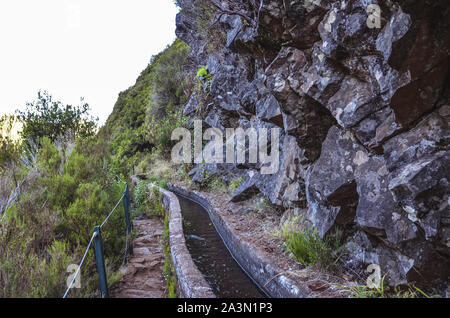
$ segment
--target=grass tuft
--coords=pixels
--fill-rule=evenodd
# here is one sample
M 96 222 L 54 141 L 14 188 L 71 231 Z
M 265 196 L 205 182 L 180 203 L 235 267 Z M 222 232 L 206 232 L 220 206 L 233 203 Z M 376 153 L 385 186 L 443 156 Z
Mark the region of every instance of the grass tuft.
M 332 236 L 322 239 L 314 228 L 310 227 L 302 229 L 298 222 L 298 217 L 294 217 L 294 218 L 284 223 L 282 227 L 281 234 L 284 240 L 284 248 L 293 254 L 293 257 L 303 265 L 306 266 L 315 266 L 317 265 L 325 270 L 333 271 L 337 269 L 337 264 L 339 260 L 345 252 L 344 241 L 340 232 L 338 231 Z

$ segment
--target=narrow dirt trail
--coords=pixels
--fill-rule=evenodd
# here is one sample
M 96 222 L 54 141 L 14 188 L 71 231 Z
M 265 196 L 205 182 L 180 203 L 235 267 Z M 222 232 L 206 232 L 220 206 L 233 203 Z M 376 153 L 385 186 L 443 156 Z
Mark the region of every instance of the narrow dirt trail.
M 152 219 L 146 219 L 142 220 L 135 220 L 134 224 L 137 234 L 137 238 L 133 241 L 134 253 L 130 258 L 127 265 L 121 269 L 123 276 L 119 282 L 117 288 L 111 292 L 112 297 L 117 298 L 162 298 L 166 297 L 166 288 L 165 279 L 163 275 L 164 254 L 161 245 L 161 238 L 164 228 L 163 224 L 160 220 Z

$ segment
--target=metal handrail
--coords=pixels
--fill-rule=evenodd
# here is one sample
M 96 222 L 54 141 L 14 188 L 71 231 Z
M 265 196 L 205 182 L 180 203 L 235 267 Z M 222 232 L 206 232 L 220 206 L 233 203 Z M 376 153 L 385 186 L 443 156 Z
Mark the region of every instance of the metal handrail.
M 121 202 L 123 202 L 126 225 L 126 233 L 125 252 L 124 263 L 126 260 L 126 253 L 133 254 L 133 246 L 128 244 L 128 240 L 130 236 L 132 229 L 130 217 L 130 196 L 128 183 L 123 181 L 116 175 L 117 180 L 124 182 L 126 186 L 122 196 L 115 206 L 105 219 L 100 226 L 95 226 L 93 232 L 91 239 L 86 249 L 83 257 L 71 282 L 63 297 L 66 298 L 81 270 L 81 268 L 93 243 L 94 243 L 94 249 L 98 273 L 99 273 L 99 281 L 102 298 L 109 297 L 107 283 L 102 241 L 100 229 L 106 224 L 117 209 Z

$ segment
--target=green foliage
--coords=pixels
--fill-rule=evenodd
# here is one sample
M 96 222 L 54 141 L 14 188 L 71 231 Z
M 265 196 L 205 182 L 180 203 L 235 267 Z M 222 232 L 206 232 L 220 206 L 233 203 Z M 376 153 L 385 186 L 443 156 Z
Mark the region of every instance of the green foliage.
M 223 194 L 228 192 L 227 186 L 222 179 L 218 176 L 213 174 L 208 171 L 206 163 L 204 163 L 198 166 L 198 173 L 200 176 L 202 181 L 198 183 L 192 182 L 188 175 L 186 168 L 186 166 L 182 166 L 178 173 L 179 176 L 182 177 L 183 181 L 188 184 L 192 188 L 198 188 L 199 190 L 203 190 L 210 191 L 217 194 Z
M 195 6 L 192 10 L 194 11 L 194 15 L 196 16 L 197 32 L 205 41 L 207 44 L 204 49 L 205 49 L 205 53 L 213 55 L 216 54 L 225 46 L 227 37 L 226 29 L 221 26 L 220 20 L 215 19 L 216 15 L 217 9 L 214 5 L 210 0 L 196 0 Z
M 79 139 L 75 145 L 65 144 L 56 145 L 48 138 L 42 138 L 42 145 L 37 156 L 37 165 L 33 168 L 24 168 L 24 174 L 26 187 L 15 203 L 8 211 L 0 228 L 0 287 L 0 297 L 61 297 L 65 290 L 68 276 L 66 269 L 69 264 L 78 263 L 92 235 L 93 226 L 100 224 L 119 200 L 124 189 L 123 184 L 116 183 L 111 173 L 104 164 L 109 159 L 93 152 L 102 143 L 93 139 Z M 125 243 L 125 225 L 121 205 L 102 230 L 108 275 L 113 279 L 117 275 L 116 271 L 122 263 L 122 253 Z M 82 289 L 70 291 L 72 296 L 87 296 L 98 288 L 94 257 L 90 251 L 82 272 Z M 73 149 L 72 153 L 66 149 Z M 5 179 L 8 175 L 1 175 Z
M 45 91 L 39 91 L 37 100 L 31 103 L 26 103 L 26 111 L 17 111 L 17 115 L 23 123 L 23 128 L 21 135 L 23 140 L 31 139 L 37 142 L 40 138 L 47 137 L 52 141 L 55 141 L 62 136 L 66 136 L 69 132 L 75 137 L 85 137 L 92 136 L 95 132 L 97 119 L 89 115 L 90 106 L 81 99 L 82 104 L 79 106 L 63 105 L 61 101 L 54 101 L 51 95 Z
M 154 176 L 152 176 L 151 178 L 150 176 L 149 182 L 150 182 L 155 185 L 164 189 L 167 189 L 167 180 L 161 179 Z M 155 189 L 157 189 L 156 187 Z
M 62 159 L 56 146 L 52 142 L 49 138 L 45 137 L 41 140 L 41 148 L 39 152 L 38 158 L 41 168 L 48 173 L 57 174 L 62 163 Z
M 65 280 L 64 274 L 68 265 L 72 263 L 73 259 L 68 254 L 67 244 L 57 240 L 52 241 L 48 245 L 46 253 L 46 257 L 41 257 L 33 251 L 33 241 L 30 239 L 29 230 L 22 226 L 19 221 L 11 220 L 5 225 L 0 226 L 0 262 L 0 297 L 60 297 L 64 292 Z
M 208 66 L 204 67 L 206 66 L 201 66 L 197 73 L 197 77 L 200 78 L 200 77 L 205 78 L 212 77 L 208 70 Z
M 160 193 L 158 187 L 166 187 L 167 183 L 163 181 L 156 182 L 152 180 L 150 181 L 143 181 L 138 184 L 135 190 L 135 203 L 137 207 L 137 212 L 142 213 L 150 217 L 164 217 L 164 208 L 160 202 Z
M 303 232 L 290 233 L 285 236 L 286 241 L 286 245 L 289 251 L 291 251 L 297 260 L 301 262 L 303 265 L 308 266 L 316 265 L 320 259 L 321 255 L 327 249 L 324 243 L 315 231 L 309 229 Z
M 226 193 L 226 186 L 223 181 L 220 177 L 213 177 L 209 183 L 208 187 L 213 193 L 220 194 Z
M 6 169 L 7 169 L 8 164 L 12 163 L 16 161 L 18 157 L 20 146 L 15 142 L 11 140 L 8 136 L 4 136 L 0 135 L 0 172 L 5 170 Z
M 175 177 L 176 180 L 181 182 L 188 186 L 188 187 L 192 189 L 195 189 L 199 186 L 194 182 L 193 182 L 188 173 L 194 167 L 193 164 L 188 164 L 182 163 L 184 164 L 181 164 L 176 172 Z
M 163 155 L 168 156 L 174 143 L 170 140 L 172 130 L 184 124 L 185 120 L 182 116 L 182 110 L 187 102 L 195 84 L 193 76 L 189 71 L 190 63 L 188 58 L 189 54 L 189 46 L 178 38 L 175 42 L 158 55 L 153 56 L 148 66 L 141 74 L 137 80 L 135 85 L 120 94 L 113 111 L 105 126 L 100 129 L 99 136 L 106 140 L 110 146 L 109 151 L 112 156 L 112 164 L 115 171 L 128 176 L 132 172 L 133 168 L 158 147 Z
M 176 128 L 184 126 L 187 124 L 187 119 L 182 115 L 182 111 L 181 109 L 175 112 L 168 111 L 166 116 L 162 118 L 157 119 L 155 116 L 150 119 L 150 125 L 154 127 L 159 124 L 159 129 L 156 129 L 150 133 L 149 137 L 161 152 L 164 157 L 168 158 L 171 152 L 172 148 L 176 143 L 176 141 L 172 141 L 171 138 L 172 133 Z
M 138 184 L 135 190 L 135 194 L 134 201 L 137 206 L 140 206 L 146 203 L 147 199 L 147 197 L 149 194 L 149 185 L 148 183 L 143 181 Z
M 344 252 L 345 251 L 342 237 L 340 232 L 337 232 L 333 237 L 329 237 L 322 239 L 317 232 L 311 226 L 303 230 L 297 227 L 298 218 L 293 218 L 293 219 L 284 223 L 282 227 L 282 235 L 284 239 L 287 250 L 293 254 L 294 258 L 305 266 L 312 266 L 317 265 L 326 270 L 333 270 L 336 268 L 337 262 Z
M 143 174 L 147 173 L 147 172 L 149 168 L 149 155 L 146 155 L 143 159 L 137 166 L 135 169 L 135 174 Z
M 201 66 L 197 73 L 197 78 L 199 82 L 200 87 L 203 88 L 204 91 L 209 92 L 211 85 L 213 77 L 212 74 L 209 73 L 208 66 Z

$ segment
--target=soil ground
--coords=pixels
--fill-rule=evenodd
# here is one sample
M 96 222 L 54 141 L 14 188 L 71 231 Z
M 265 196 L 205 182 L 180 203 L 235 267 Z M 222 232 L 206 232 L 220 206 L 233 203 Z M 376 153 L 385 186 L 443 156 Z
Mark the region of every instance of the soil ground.
M 137 236 L 133 242 L 134 252 L 126 266 L 121 269 L 122 277 L 118 283 L 117 287 L 111 293 L 114 298 L 166 298 L 166 284 L 163 272 L 164 256 L 161 244 L 161 239 L 164 228 L 162 221 L 158 219 L 135 219 L 133 223 Z

